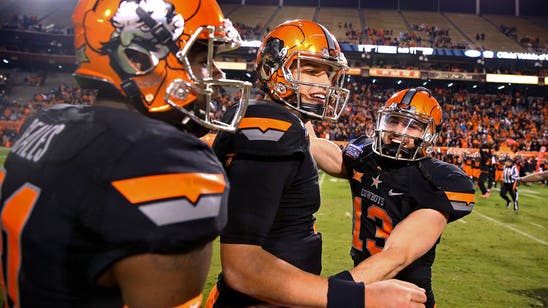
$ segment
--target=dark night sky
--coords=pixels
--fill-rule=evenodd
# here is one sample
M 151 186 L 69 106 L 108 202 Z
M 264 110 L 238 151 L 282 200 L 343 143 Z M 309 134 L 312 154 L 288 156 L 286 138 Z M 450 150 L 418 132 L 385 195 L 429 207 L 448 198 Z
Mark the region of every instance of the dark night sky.
M 384 9 L 398 9 L 398 3 L 401 10 L 421 10 L 438 11 L 438 7 L 441 12 L 449 12 L 476 13 L 476 0 L 283 0 L 283 5 L 306 6 L 317 6 L 319 2 L 321 7 L 354 7 Z M 516 0 L 480 0 L 480 13 L 487 14 L 514 15 Z M 522 16 L 543 16 L 548 17 L 548 13 L 546 0 L 519 0 L 520 8 L 518 13 Z M 279 0 L 245 0 L 246 4 L 255 4 L 278 5 Z M 218 0 L 219 3 L 241 4 L 242 0 Z

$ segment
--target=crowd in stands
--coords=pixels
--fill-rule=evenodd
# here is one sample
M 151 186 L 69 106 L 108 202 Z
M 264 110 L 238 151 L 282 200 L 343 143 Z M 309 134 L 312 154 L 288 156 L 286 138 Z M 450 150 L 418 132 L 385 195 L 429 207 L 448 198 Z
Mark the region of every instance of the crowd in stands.
M 19 127 L 30 113 L 40 108 L 43 108 L 58 104 L 69 104 L 88 105 L 94 103 L 96 95 L 95 91 L 83 89 L 76 87 L 68 86 L 62 82 L 58 87 L 47 92 L 42 92 L 36 93 L 32 99 L 26 102 L 22 102 L 9 96 L 5 95 L 0 95 L 0 146 L 11 146 L 16 136 Z
M 42 24 L 40 17 L 36 16 L 20 15 L 13 15 L 2 23 L 2 28 L 5 29 L 31 31 L 43 32 L 59 34 L 73 34 L 73 30 L 71 27 L 65 28 L 58 27 L 54 24 L 50 24 L 46 25 Z
M 527 97 L 518 92 L 511 94 L 489 94 L 471 93 L 464 89 L 456 90 L 449 88 L 433 88 L 434 95 L 444 108 L 444 126 L 438 142 L 439 146 L 466 148 L 477 148 L 481 144 L 489 144 L 497 150 L 505 149 L 510 152 L 527 151 L 539 151 L 542 146 L 546 147 L 548 143 L 548 109 L 545 97 Z M 316 123 L 315 127 L 319 135 L 332 140 L 345 141 L 352 139 L 363 133 L 371 135 L 373 131 L 377 111 L 395 90 L 382 87 L 376 84 L 355 83 L 350 84 L 352 95 L 346 110 L 337 123 L 332 123 L 327 121 Z
M 477 148 L 486 145 L 497 151 L 506 152 L 510 155 L 522 151 L 537 152 L 548 146 L 548 105 L 545 97 L 531 97 L 521 93 L 502 94 L 473 93 L 463 89 L 443 88 L 430 88 L 444 109 L 444 123 L 437 145 L 451 150 L 445 151 L 437 151 L 433 155 L 446 161 L 452 162 L 462 167 L 469 161 L 477 161 Z M 346 109 L 337 122 L 323 121 L 314 121 L 314 126 L 318 136 L 332 140 L 345 142 L 363 134 L 372 135 L 377 111 L 396 89 L 359 81 L 354 81 L 346 85 L 352 92 Z M 95 102 L 95 92 L 61 84 L 59 87 L 46 92 L 37 93 L 30 101 L 21 103 L 6 96 L 0 96 L 0 146 L 11 146 L 22 122 L 31 112 L 40 108 L 62 103 L 89 105 Z M 535 169 L 543 161 L 537 162 L 535 157 L 525 157 L 517 163 L 524 164 L 523 170 Z M 219 100 L 236 102 L 239 98 L 237 93 L 224 93 Z M 253 94 L 258 100 L 263 96 L 260 90 L 254 89 Z M 460 153 L 453 153 L 451 149 L 458 149 Z
M 266 31 L 262 31 L 263 25 L 259 24 L 252 26 L 241 23 L 235 23 L 233 24 L 240 34 L 241 38 L 245 40 L 261 40 L 264 36 L 264 34 L 270 32 L 270 30 L 266 28 Z
M 512 26 L 501 24 L 499 27 L 499 29 L 502 33 L 511 38 L 514 40 L 517 40 L 517 28 L 516 26 Z
M 464 89 L 444 88 L 432 88 L 433 93 L 444 109 L 444 127 L 438 143 L 442 147 L 476 148 L 481 144 L 490 143 L 495 149 L 506 148 L 511 152 L 526 151 L 539 151 L 542 146 L 546 147 L 548 143 L 548 107 L 545 97 L 530 97 L 519 92 L 494 94 L 472 93 Z M 348 141 L 363 133 L 370 135 L 373 131 L 377 111 L 395 90 L 375 84 L 354 81 L 347 85 L 352 93 L 347 107 L 338 122 L 317 122 L 315 126 L 320 136 L 336 141 Z M 61 84 L 58 88 L 36 94 L 31 101 L 24 103 L 12 102 L 5 95 L 0 102 L 0 121 L 9 121 L 20 122 L 33 110 L 55 104 L 69 103 L 74 104 L 94 104 L 95 92 Z M 237 94 L 225 93 L 221 100 L 238 101 Z
M 439 27 L 434 25 L 424 24 L 415 24 L 411 25 L 412 31 L 406 32 L 400 32 L 395 35 L 393 30 L 387 29 L 365 27 L 363 31 L 354 29 L 351 24 L 345 24 L 346 38 L 341 42 L 355 44 L 362 44 L 385 45 L 404 47 L 421 47 L 444 48 L 451 48 L 464 49 L 469 47 L 459 43 L 453 43 L 449 34 L 449 29 Z M 429 38 L 424 38 L 425 34 Z
M 541 45 L 540 39 L 536 34 L 532 33 L 518 39 L 517 34 L 517 26 L 511 26 L 502 24 L 498 27 L 500 31 L 507 36 L 516 41 L 529 52 L 538 52 L 545 53 L 547 49 L 545 45 Z

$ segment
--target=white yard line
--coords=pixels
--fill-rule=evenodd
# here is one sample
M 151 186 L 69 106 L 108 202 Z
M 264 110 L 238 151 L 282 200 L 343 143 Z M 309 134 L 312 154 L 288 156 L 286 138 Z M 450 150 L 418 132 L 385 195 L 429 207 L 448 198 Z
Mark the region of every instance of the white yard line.
M 545 227 L 541 225 L 534 223 L 529 223 L 532 225 L 540 228 L 545 229 Z
M 513 231 L 530 239 L 544 245 L 548 246 L 548 242 L 545 241 L 527 233 L 517 229 L 507 224 L 501 222 L 497 220 L 486 215 L 480 213 L 476 210 L 474 210 L 474 213 L 485 219 L 490 221 L 498 225 Z

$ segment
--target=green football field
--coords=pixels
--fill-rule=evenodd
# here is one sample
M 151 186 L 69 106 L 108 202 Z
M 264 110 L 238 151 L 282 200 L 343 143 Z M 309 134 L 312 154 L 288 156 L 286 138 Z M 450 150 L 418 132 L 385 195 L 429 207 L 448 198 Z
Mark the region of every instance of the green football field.
M 438 307 L 548 307 L 548 187 L 534 184 L 529 186 L 521 185 L 519 189 L 520 209 L 517 214 L 510 209 L 506 209 L 504 200 L 498 195 L 498 188 L 485 200 L 478 193 L 473 213 L 460 220 L 450 223 L 446 229 L 438 246 L 436 260 L 433 269 L 433 285 Z M 351 242 L 351 203 L 348 183 L 344 180 L 337 179 L 322 174 L 320 178 L 322 190 L 322 205 L 317 215 L 317 227 L 323 236 L 323 275 L 326 276 L 350 268 L 352 264 L 349 254 Z M 204 292 L 206 295 L 213 285 L 220 268 L 219 253 L 219 245 L 217 240 L 214 247 L 214 256 L 211 269 Z
M 520 211 L 516 214 L 511 209 L 507 209 L 496 188 L 488 199 L 483 199 L 477 194 L 476 204 L 472 213 L 466 217 L 448 225 L 437 248 L 437 255 L 433 270 L 433 284 L 438 307 L 548 307 L 548 187 L 537 184 L 521 185 L 519 189 Z M 323 275 L 327 276 L 351 267 L 352 263 L 349 254 L 351 239 L 351 211 L 350 192 L 347 182 L 321 174 L 320 179 L 322 190 L 322 205 L 317 215 L 317 228 L 324 236 Z M 214 244 L 214 255 L 211 268 L 204 291 L 204 300 L 213 285 L 220 270 L 219 245 L 218 239 Z M 3 164 L 7 150 L 0 147 L 0 163 Z

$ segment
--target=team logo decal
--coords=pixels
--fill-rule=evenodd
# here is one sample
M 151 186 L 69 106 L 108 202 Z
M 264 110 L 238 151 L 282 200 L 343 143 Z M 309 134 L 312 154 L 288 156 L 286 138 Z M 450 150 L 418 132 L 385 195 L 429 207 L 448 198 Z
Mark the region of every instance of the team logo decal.
M 353 175 L 352 179 L 357 181 L 361 183 L 362 178 L 363 174 L 362 172 L 359 172 L 355 170 L 353 170 Z
M 288 50 L 287 48 L 284 48 L 284 41 L 278 38 L 271 37 L 266 42 L 262 52 L 262 59 L 259 65 L 260 69 L 259 72 L 262 80 L 269 80 L 272 75 L 279 69 L 283 62 L 283 60 L 287 54 Z
M 164 27 L 169 33 L 174 41 L 178 39 L 183 32 L 185 23 L 183 18 L 180 14 L 176 14 L 173 4 L 160 0 L 126 0 L 121 2 L 111 21 L 112 24 L 115 29 L 111 36 L 109 41 L 103 44 L 102 52 L 106 54 L 114 53 L 113 59 L 122 71 L 128 74 L 133 75 L 147 72 L 154 68 L 163 59 L 169 54 L 169 49 L 164 42 L 160 42 L 154 33 L 150 24 L 154 23 L 159 27 Z
M 381 182 L 382 184 L 382 181 L 380 179 L 380 174 L 376 177 L 372 177 L 372 181 L 373 181 L 371 185 L 371 186 L 375 186 L 376 189 L 380 188 L 378 187 Z

